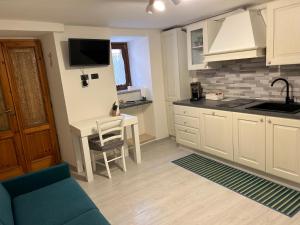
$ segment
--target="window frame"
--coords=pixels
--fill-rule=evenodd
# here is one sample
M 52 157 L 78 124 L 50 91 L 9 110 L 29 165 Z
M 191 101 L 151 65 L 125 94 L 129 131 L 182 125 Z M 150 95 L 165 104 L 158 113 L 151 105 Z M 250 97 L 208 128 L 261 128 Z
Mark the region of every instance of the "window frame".
M 122 85 L 116 85 L 117 90 L 126 90 L 129 88 L 127 87 L 132 85 L 130 69 L 129 57 L 128 50 L 128 46 L 126 42 L 114 42 L 112 43 L 111 44 L 111 48 L 114 49 L 121 49 L 122 53 L 122 56 L 124 61 L 125 73 L 126 79 L 126 83 Z

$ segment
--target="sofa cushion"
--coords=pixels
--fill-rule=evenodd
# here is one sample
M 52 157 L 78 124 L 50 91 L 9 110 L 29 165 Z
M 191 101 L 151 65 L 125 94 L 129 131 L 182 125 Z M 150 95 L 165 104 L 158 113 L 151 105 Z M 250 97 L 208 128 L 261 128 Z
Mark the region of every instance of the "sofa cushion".
M 78 216 L 96 208 L 94 204 L 73 178 L 68 178 L 32 192 L 17 196 L 13 201 L 14 216 L 16 225 L 60 225 L 64 224 Z
M 3 225 L 14 225 L 13 213 L 12 212 L 11 199 L 9 194 L 0 182 L 0 224 Z
M 108 221 L 105 218 L 99 211 L 98 209 L 93 209 L 95 210 L 91 210 L 81 215 L 66 223 L 63 225 L 110 225 Z

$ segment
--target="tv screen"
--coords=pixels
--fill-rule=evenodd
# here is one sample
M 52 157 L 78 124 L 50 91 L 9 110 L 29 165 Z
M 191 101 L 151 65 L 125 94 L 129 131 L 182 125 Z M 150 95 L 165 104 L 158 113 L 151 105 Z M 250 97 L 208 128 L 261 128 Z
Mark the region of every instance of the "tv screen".
M 90 39 L 69 39 L 69 56 L 70 66 L 82 66 L 103 65 L 109 65 L 110 63 L 110 40 Z

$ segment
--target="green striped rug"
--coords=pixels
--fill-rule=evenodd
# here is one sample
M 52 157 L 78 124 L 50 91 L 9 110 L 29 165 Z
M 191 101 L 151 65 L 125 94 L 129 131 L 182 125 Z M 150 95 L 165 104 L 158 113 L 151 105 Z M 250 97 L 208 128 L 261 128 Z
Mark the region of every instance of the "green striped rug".
M 291 217 L 297 213 L 300 209 L 300 192 L 275 183 L 240 170 L 201 156 L 196 154 L 192 154 L 173 161 L 173 163 L 208 179 L 232 190 L 281 213 L 287 216 Z

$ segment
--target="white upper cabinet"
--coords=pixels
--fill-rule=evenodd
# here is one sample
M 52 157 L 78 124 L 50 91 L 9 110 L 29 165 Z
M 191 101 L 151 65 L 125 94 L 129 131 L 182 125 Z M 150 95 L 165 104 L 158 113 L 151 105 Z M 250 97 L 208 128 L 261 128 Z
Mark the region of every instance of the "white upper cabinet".
M 238 113 L 233 113 L 233 127 L 234 149 L 234 161 L 235 161 L 246 166 L 248 166 L 258 170 L 265 171 L 265 166 L 266 138 L 265 131 L 266 133 L 265 122 L 265 116 L 248 114 Z
M 295 120 L 287 119 L 271 117 L 267 117 L 266 136 L 266 159 L 267 165 L 266 169 L 268 173 L 296 182 L 300 182 L 300 120 Z
M 267 65 L 277 65 L 296 64 L 300 64 L 300 4 L 300 0 L 282 0 L 269 3 L 267 7 L 267 60 Z
M 190 70 L 194 70 L 209 69 L 209 65 L 205 62 L 205 58 L 204 55 L 207 54 L 214 38 L 215 38 L 221 24 L 220 22 L 211 20 L 206 20 L 208 21 L 203 21 L 189 25 L 187 27 L 187 42 L 188 64 L 188 69 Z
M 201 138 L 201 150 L 214 155 L 233 161 L 233 149 L 232 116 L 232 112 L 221 111 L 217 110 L 205 109 L 201 109 L 200 114 L 201 120 L 200 121 L 201 126 L 200 130 Z

